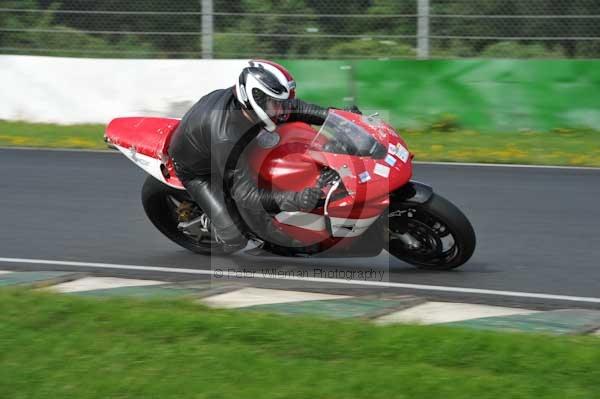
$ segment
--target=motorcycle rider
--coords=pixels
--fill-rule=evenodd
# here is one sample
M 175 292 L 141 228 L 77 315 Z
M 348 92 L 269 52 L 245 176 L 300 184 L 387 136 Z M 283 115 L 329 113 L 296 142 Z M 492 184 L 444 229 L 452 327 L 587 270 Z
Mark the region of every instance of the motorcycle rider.
M 183 117 L 171 141 L 169 152 L 174 161 L 176 172 L 191 197 L 210 218 L 218 240 L 223 244 L 224 253 L 231 253 L 246 247 L 247 241 L 238 228 L 239 221 L 229 213 L 226 204 L 226 195 L 231 196 L 238 206 L 250 209 L 261 208 L 268 212 L 289 211 L 309 211 L 315 208 L 322 194 L 318 187 L 306 188 L 300 192 L 270 191 L 257 187 L 249 174 L 242 153 L 246 145 L 263 130 L 273 132 L 279 123 L 297 121 L 318 125 L 323 124 L 328 112 L 327 108 L 307 103 L 295 98 L 295 82 L 291 74 L 281 65 L 266 60 L 252 60 L 241 72 L 234 87 L 214 91 L 201 98 Z

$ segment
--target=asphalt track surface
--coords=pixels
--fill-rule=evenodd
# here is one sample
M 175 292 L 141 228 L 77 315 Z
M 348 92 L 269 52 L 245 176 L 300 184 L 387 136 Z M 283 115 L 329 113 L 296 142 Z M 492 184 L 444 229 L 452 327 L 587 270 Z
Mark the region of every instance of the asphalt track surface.
M 330 259 L 292 259 L 243 255 L 229 258 L 209 257 L 193 254 L 167 241 L 147 220 L 140 203 L 140 189 L 146 174 L 125 158 L 115 153 L 0 149 L 0 168 L 4 177 L 0 189 L 0 259 L 0 269 L 29 270 L 74 270 L 104 275 L 183 281 L 212 278 L 207 274 L 170 273 L 164 269 L 134 270 L 86 266 L 42 264 L 32 261 L 10 262 L 7 258 L 100 263 L 200 270 L 246 271 L 242 277 L 257 277 L 274 269 L 286 273 L 304 273 L 309 276 L 343 278 L 358 272 L 374 272 L 373 279 L 377 281 L 383 272 L 383 281 L 404 284 L 449 287 L 439 290 L 390 286 L 371 286 L 249 278 L 242 280 L 258 286 L 313 290 L 318 291 L 411 294 L 437 299 L 544 308 L 584 307 L 600 309 L 600 301 L 564 301 L 553 298 L 529 298 L 525 295 L 491 295 L 471 291 L 451 292 L 455 288 L 464 288 L 600 298 L 600 169 L 532 168 L 417 164 L 414 178 L 432 185 L 435 190 L 458 205 L 472 221 L 478 237 L 478 247 L 471 261 L 458 270 L 447 272 L 427 272 L 417 270 L 385 253 L 376 258 Z M 364 275 L 352 275 L 358 282 Z

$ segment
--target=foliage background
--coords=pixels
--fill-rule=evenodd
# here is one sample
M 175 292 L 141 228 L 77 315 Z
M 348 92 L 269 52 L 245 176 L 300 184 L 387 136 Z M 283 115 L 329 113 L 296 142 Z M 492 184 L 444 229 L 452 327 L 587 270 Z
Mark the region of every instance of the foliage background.
M 298 58 L 413 58 L 415 54 L 417 23 L 417 0 L 214 0 L 214 56 L 218 58 L 276 57 Z M 87 56 L 181 58 L 198 58 L 202 50 L 202 12 L 199 0 L 180 0 L 176 2 L 153 0 L 91 0 L 0 0 L 0 52 L 6 53 Z M 597 58 L 600 54 L 600 2 L 589 0 L 480 0 L 430 0 L 430 44 L 432 58 L 465 57 L 560 58 Z

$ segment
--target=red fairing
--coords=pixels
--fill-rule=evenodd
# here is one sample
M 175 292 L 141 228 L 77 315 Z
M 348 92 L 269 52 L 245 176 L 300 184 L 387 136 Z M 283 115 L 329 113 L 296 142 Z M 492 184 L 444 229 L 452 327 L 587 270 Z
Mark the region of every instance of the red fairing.
M 184 188 L 175 173 L 173 163 L 168 154 L 167 150 L 173 133 L 180 123 L 180 119 L 169 118 L 147 117 L 125 117 L 112 120 L 107 127 L 105 135 L 105 140 L 110 144 L 117 146 L 121 151 L 125 150 L 133 150 L 137 153 L 160 161 L 160 169 L 164 181 L 173 187 L 178 188 Z
M 338 116 L 360 127 L 387 150 L 384 156 L 354 156 L 326 151 L 322 146 L 330 140 L 323 135 L 317 137 L 317 131 L 309 125 L 297 122 L 278 126 L 279 141 L 267 148 L 260 145 L 260 140 L 255 140 L 249 145 L 247 156 L 251 173 L 255 178 L 258 186 L 270 190 L 299 192 L 308 187 L 314 187 L 323 168 L 327 167 L 336 171 L 341 178 L 345 191 L 337 191 L 327 207 L 332 231 L 326 227 L 323 207 L 312 210 L 312 214 L 283 212 L 275 216 L 273 223 L 284 232 L 305 244 L 319 243 L 326 246 L 334 245 L 348 247 L 382 214 L 389 204 L 389 194 L 408 182 L 412 175 L 412 155 L 408 151 L 405 143 L 389 125 L 369 117 L 338 110 L 333 110 Z M 105 137 L 108 143 L 114 145 L 126 156 L 153 176 L 172 187 L 183 189 L 182 183 L 177 178 L 167 151 L 171 137 L 179 123 L 179 119 L 138 117 L 134 118 L 119 118 L 112 121 L 107 128 Z M 299 216 L 299 221 L 288 219 Z M 351 230 L 345 230 L 348 222 Z
M 395 165 L 386 164 L 385 160 L 319 151 L 310 145 L 318 132 L 309 125 L 297 122 L 281 125 L 276 132 L 281 136 L 279 144 L 272 148 L 263 148 L 254 143 L 249 156 L 250 168 L 258 177 L 258 184 L 263 187 L 283 191 L 301 191 L 305 188 L 314 186 L 322 168 L 326 166 L 337 171 L 342 178 L 343 183 L 350 195 L 331 202 L 329 208 L 330 216 L 343 218 L 364 219 L 380 215 L 389 204 L 389 194 L 409 181 L 412 175 L 412 155 L 404 162 L 396 158 Z M 389 125 L 381 123 L 375 127 L 365 121 L 364 116 L 343 111 L 335 110 L 334 112 L 362 127 L 386 148 L 391 145 L 395 147 L 399 144 L 406 148 L 406 144 Z M 377 163 L 381 167 L 389 168 L 389 175 L 386 177 L 375 173 Z M 369 172 L 370 180 L 363 183 L 359 177 L 362 172 Z M 313 213 L 323 213 L 323 208 L 313 210 Z
M 305 245 L 321 244 L 321 245 L 325 244 L 332 239 L 329 232 L 325 229 L 317 231 L 305 229 L 305 228 L 295 226 L 281 223 L 274 218 L 273 224 L 284 233 L 292 237 L 296 240 L 301 242 Z M 336 243 L 340 241 L 340 239 L 333 239 L 332 243 Z
M 251 170 L 258 179 L 258 186 L 276 191 L 300 191 L 304 188 L 314 186 L 319 175 L 320 167 L 312 158 L 308 152 L 310 144 L 315 135 L 315 130 L 308 125 L 299 122 L 282 125 L 276 130 L 281 136 L 279 144 L 272 148 L 262 148 L 256 141 L 252 142 L 248 152 L 248 158 Z
M 112 144 L 127 148 L 134 146 L 139 153 L 160 159 L 162 155 L 166 154 L 171 135 L 179 124 L 180 119 L 148 117 L 127 117 L 113 119 L 107 127 L 105 136 Z

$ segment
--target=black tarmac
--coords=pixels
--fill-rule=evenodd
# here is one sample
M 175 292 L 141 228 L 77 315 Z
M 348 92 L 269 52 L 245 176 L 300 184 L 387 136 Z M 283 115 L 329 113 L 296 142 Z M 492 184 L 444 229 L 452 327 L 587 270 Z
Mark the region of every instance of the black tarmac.
M 118 153 L 0 149 L 0 167 L 3 177 L 0 187 L 0 257 L 170 267 L 248 272 L 244 277 L 254 277 L 273 272 L 306 275 L 310 277 L 366 278 L 387 281 L 410 284 L 484 289 L 600 298 L 600 170 L 582 169 L 416 164 L 414 179 L 433 185 L 435 191 L 458 205 L 473 223 L 478 237 L 478 246 L 472 260 L 460 269 L 449 272 L 429 272 L 419 271 L 385 253 L 376 258 L 330 259 L 291 259 L 243 255 L 230 258 L 211 258 L 190 253 L 167 240 L 147 220 L 140 203 L 140 189 L 146 174 Z M 370 295 L 385 292 L 420 295 L 435 299 L 545 308 L 578 307 L 599 308 L 600 304 L 514 296 L 508 297 L 467 292 L 462 293 L 391 287 L 369 287 L 362 289 L 355 285 L 304 283 L 289 281 L 247 278 L 243 281 L 254 285 L 336 292 L 362 290 Z M 193 280 L 201 276 L 153 271 L 88 268 L 82 271 L 94 274 L 172 280 Z M 0 269 L 31 270 L 82 270 L 76 266 L 13 263 L 0 260 Z

